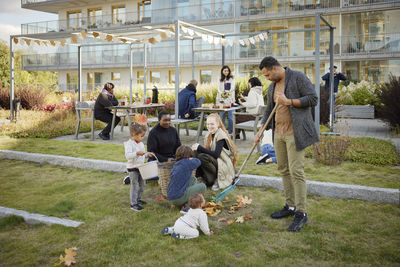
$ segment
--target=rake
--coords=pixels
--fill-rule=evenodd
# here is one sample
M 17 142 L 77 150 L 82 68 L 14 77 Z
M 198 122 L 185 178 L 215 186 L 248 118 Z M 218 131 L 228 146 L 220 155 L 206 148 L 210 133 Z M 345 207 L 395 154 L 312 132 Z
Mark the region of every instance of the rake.
M 245 160 L 236 174 L 232 181 L 232 183 L 229 187 L 224 190 L 219 194 L 217 196 L 215 200 L 215 204 L 220 202 L 229 194 L 233 191 L 235 190 L 237 185 L 240 180 L 239 176 L 244 167 L 252 154 L 257 144 L 256 142 L 255 142 Z M 270 122 L 272 118 L 272 117 L 275 113 L 278 104 L 276 104 L 269 116 L 266 122 L 261 129 L 260 132 L 264 132 L 264 131 L 266 127 Z

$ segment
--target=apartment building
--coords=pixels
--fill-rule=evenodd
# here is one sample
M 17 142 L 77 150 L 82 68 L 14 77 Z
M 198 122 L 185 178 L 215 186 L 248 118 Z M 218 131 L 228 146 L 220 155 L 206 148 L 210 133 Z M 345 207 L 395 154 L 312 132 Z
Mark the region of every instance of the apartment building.
M 400 0 L 151 0 L 102 1 L 98 0 L 21 0 L 21 7 L 30 9 L 58 14 L 59 19 L 55 21 L 35 22 L 21 25 L 21 34 L 29 36 L 47 36 L 62 37 L 65 33 L 79 32 L 83 29 L 108 33 L 124 34 L 140 27 L 163 23 L 172 23 L 177 19 L 226 34 L 226 38 L 236 40 L 252 36 L 257 32 L 273 31 L 268 34 L 268 39 L 248 46 L 235 45 L 225 47 L 225 62 L 232 67 L 236 76 L 253 75 L 259 74 L 258 65 L 263 57 L 269 55 L 275 56 L 284 65 L 303 72 L 314 82 L 321 81 L 319 77 L 315 77 L 315 31 L 296 31 L 296 30 L 315 27 L 315 15 L 321 13 L 328 22 L 336 28 L 334 32 L 334 45 L 335 65 L 351 80 L 368 80 L 379 83 L 388 80 L 389 74 L 400 75 Z M 129 87 L 129 47 L 125 44 L 82 47 L 83 77 L 84 88 L 91 89 L 109 80 L 120 86 Z M 24 54 L 22 60 L 23 70 L 42 70 L 59 71 L 59 86 L 61 90 L 71 90 L 77 88 L 77 49 L 74 45 L 58 48 L 57 53 L 45 54 Z M 174 40 L 147 45 L 147 83 L 166 85 L 175 83 L 175 69 Z M 216 82 L 220 75 L 222 52 L 221 44 L 210 44 L 199 39 L 194 40 L 194 59 L 195 65 L 194 78 L 202 83 Z M 192 43 L 188 40 L 182 40 L 180 52 L 181 60 L 181 82 L 186 83 L 192 78 Z M 143 83 L 144 50 L 139 45 L 133 54 L 133 65 L 134 85 Z M 329 31 L 322 31 L 320 50 L 321 63 L 319 67 L 321 76 L 329 70 Z M 290 32 L 275 32 L 285 28 Z

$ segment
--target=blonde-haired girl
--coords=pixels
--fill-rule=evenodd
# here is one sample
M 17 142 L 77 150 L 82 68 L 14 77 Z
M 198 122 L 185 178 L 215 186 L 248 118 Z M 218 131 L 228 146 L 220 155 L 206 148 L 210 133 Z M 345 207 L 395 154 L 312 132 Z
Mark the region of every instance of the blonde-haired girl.
M 192 149 L 197 152 L 197 157 L 201 162 L 201 166 L 197 169 L 196 176 L 198 177 L 202 177 L 207 186 L 212 186 L 212 190 L 216 191 L 220 189 L 228 187 L 230 185 L 235 174 L 235 170 L 234 168 L 236 164 L 238 155 L 236 147 L 229 135 L 218 114 L 217 113 L 213 113 L 207 116 L 207 124 L 208 134 L 205 139 L 205 147 L 202 146 L 197 143 L 192 146 Z

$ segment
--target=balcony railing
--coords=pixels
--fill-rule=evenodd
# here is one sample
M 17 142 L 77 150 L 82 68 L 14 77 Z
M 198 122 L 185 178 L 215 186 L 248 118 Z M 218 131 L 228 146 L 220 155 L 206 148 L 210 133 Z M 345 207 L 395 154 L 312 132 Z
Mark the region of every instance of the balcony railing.
M 371 5 L 379 3 L 390 3 L 399 2 L 400 0 L 317 0 L 312 4 L 306 4 L 301 0 L 287 0 L 277 1 L 276 6 L 274 1 L 257 1 L 258 5 L 250 5 L 250 1 L 247 2 L 238 0 L 234 1 L 224 1 L 218 4 L 179 5 L 175 8 L 150 9 L 151 17 L 142 17 L 136 12 L 128 12 L 120 14 L 119 20 L 109 15 L 96 16 L 95 18 L 89 17 L 81 17 L 79 20 L 75 19 L 50 21 L 29 23 L 21 25 L 21 34 L 30 34 L 69 31 L 85 29 L 92 30 L 98 30 L 123 27 L 137 24 L 158 23 L 168 23 L 172 21 L 176 18 L 189 22 L 198 21 L 209 21 L 256 16 L 267 17 L 274 14 L 281 16 L 290 15 L 295 12 L 316 11 L 323 9 L 365 5 Z M 22 3 L 27 3 L 42 2 L 46 0 L 22 0 Z

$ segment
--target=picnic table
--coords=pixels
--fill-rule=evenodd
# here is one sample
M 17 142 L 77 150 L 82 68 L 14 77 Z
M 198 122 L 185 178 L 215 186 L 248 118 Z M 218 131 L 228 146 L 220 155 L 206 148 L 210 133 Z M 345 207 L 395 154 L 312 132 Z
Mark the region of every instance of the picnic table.
M 228 113 L 230 111 L 234 111 L 246 108 L 243 106 L 233 106 L 235 107 L 223 108 L 205 107 L 201 107 L 193 108 L 192 110 L 196 112 L 200 112 L 200 120 L 197 132 L 196 141 L 197 144 L 199 142 L 199 138 L 202 134 L 203 129 L 204 127 L 204 123 L 205 113 L 223 113 L 223 121 L 225 121 Z
M 138 110 L 143 110 L 145 114 L 147 113 L 147 109 L 150 108 L 154 108 L 163 107 L 166 105 L 162 104 L 157 104 L 153 103 L 147 104 L 136 104 L 134 103 L 132 104 L 121 106 L 122 105 L 106 107 L 109 109 L 113 112 L 112 125 L 111 130 L 110 139 L 113 139 L 114 128 L 115 122 L 115 118 L 118 111 L 125 112 L 124 116 L 126 116 L 128 121 L 128 126 L 129 128 L 131 124 L 130 115 L 131 115 L 138 112 Z M 156 114 L 158 117 L 158 111 L 156 108 Z

